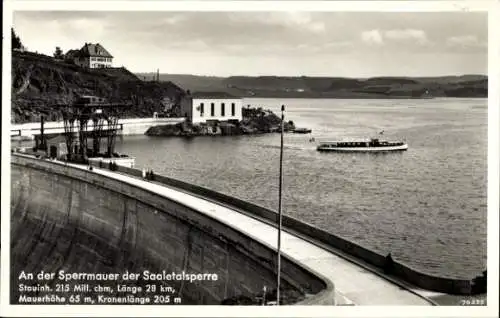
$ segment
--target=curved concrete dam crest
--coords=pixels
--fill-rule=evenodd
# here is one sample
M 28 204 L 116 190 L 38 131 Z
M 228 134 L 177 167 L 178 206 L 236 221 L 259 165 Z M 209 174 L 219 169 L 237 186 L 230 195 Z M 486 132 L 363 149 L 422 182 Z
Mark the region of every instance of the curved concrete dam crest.
M 276 253 L 273 249 L 226 225 L 185 205 L 145 189 L 83 169 L 49 161 L 13 155 L 11 165 L 11 303 L 19 303 L 19 284 L 24 283 L 19 278 L 19 273 L 57 273 L 61 271 L 68 273 L 140 273 L 147 271 L 154 273 L 200 273 L 217 275 L 217 279 L 208 279 L 191 282 L 184 280 L 161 281 L 164 286 L 170 288 L 183 304 L 214 304 L 229 303 L 237 297 L 249 302 L 262 297 L 264 286 L 268 292 L 276 288 Z M 282 293 L 284 304 L 334 304 L 334 292 L 333 283 L 316 272 L 298 264 L 285 256 L 282 260 Z M 135 285 L 142 287 L 144 293 L 149 281 L 141 279 Z M 57 281 L 53 279 L 45 282 L 55 289 Z M 71 288 L 79 284 L 80 280 L 70 280 Z M 115 287 L 111 294 L 120 296 Z M 115 285 L 126 282 L 118 280 Z

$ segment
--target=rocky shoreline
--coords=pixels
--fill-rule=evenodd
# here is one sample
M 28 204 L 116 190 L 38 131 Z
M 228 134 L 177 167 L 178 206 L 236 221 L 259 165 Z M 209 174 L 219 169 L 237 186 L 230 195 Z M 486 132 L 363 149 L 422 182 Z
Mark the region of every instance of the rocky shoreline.
M 261 108 L 245 108 L 242 110 L 243 116 L 242 121 L 218 122 L 208 124 L 206 123 L 199 123 L 195 124 L 187 122 L 173 124 L 153 126 L 148 129 L 145 134 L 149 136 L 178 137 L 214 136 L 248 135 L 255 134 L 274 133 L 280 131 L 281 123 L 281 118 L 269 110 L 264 110 Z M 284 132 L 292 131 L 296 128 L 292 121 L 284 122 Z

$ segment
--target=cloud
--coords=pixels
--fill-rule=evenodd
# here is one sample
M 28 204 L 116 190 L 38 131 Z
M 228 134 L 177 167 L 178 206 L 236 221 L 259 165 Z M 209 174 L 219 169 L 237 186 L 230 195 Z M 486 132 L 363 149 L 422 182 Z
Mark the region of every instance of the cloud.
M 430 42 L 427 37 L 426 33 L 422 30 L 414 29 L 400 29 L 382 30 L 375 29 L 373 30 L 365 31 L 361 32 L 361 37 L 362 41 L 368 44 L 373 45 L 379 45 L 386 44 L 389 42 L 396 42 L 409 41 L 422 45 L 429 44 Z
M 204 41 L 200 39 L 192 39 L 184 42 L 180 42 L 170 43 L 169 46 L 170 49 L 177 49 L 188 50 L 205 52 L 210 49 L 210 46 Z
M 311 31 L 317 33 L 321 33 L 325 31 L 326 27 L 324 23 L 322 22 L 312 22 L 314 23 L 310 23 L 307 28 Z
M 324 21 L 315 20 L 310 13 L 306 12 L 292 12 L 284 15 L 284 20 L 286 25 L 303 28 L 312 32 L 317 33 L 325 32 L 326 28 Z
M 463 35 L 461 36 L 456 36 L 448 37 L 446 40 L 446 45 L 450 47 L 463 47 L 461 48 L 470 47 L 486 47 L 487 45 L 486 43 L 479 40 L 477 36 L 471 35 Z
M 423 30 L 413 29 L 395 29 L 393 30 L 389 30 L 384 32 L 384 37 L 388 39 L 401 41 L 402 40 L 407 40 L 416 41 L 420 44 L 425 44 L 429 43 L 429 41 L 426 34 Z
M 69 33 L 78 34 L 83 34 L 87 33 L 92 35 L 96 40 L 102 37 L 106 30 L 107 24 L 105 20 L 104 21 L 97 19 L 82 18 L 78 18 L 71 21 L 71 23 L 66 26 L 71 32 Z
M 336 42 L 329 42 L 324 45 L 325 47 L 330 48 L 338 48 L 349 47 L 353 45 L 353 42 L 349 41 L 340 41 Z
M 384 43 L 383 37 L 379 30 L 371 30 L 369 31 L 363 31 L 361 34 L 362 41 L 368 44 L 381 45 Z
M 290 29 L 315 33 L 322 33 L 326 31 L 326 27 L 325 20 L 312 13 L 306 12 L 264 12 L 257 14 L 237 12 L 239 13 L 233 13 L 229 15 L 229 21 L 232 23 L 242 25 L 259 25 L 269 27 L 281 27 L 286 29 Z
M 187 17 L 185 15 L 179 14 L 175 14 L 177 15 L 168 16 L 162 20 L 169 25 L 173 25 L 186 21 Z

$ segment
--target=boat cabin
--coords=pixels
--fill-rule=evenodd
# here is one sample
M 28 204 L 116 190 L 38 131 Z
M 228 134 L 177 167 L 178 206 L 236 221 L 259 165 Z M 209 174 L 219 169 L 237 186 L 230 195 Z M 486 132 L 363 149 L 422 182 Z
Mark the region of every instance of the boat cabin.
M 404 142 L 391 142 L 383 140 L 380 140 L 376 138 L 373 138 L 368 141 L 339 141 L 327 142 L 321 143 L 320 147 L 327 148 L 360 148 L 379 147 L 396 146 L 400 146 L 404 145 Z

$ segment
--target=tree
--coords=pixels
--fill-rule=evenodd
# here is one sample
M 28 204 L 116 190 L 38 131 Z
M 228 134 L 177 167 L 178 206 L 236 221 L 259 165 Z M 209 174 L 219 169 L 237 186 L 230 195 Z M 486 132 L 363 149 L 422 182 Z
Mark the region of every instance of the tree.
M 54 57 L 54 58 L 59 59 L 63 59 L 64 57 L 64 55 L 60 47 L 57 46 L 55 50 Z
M 22 43 L 20 39 L 16 34 L 13 28 L 11 28 L 11 33 L 12 49 L 22 49 L 23 47 Z

